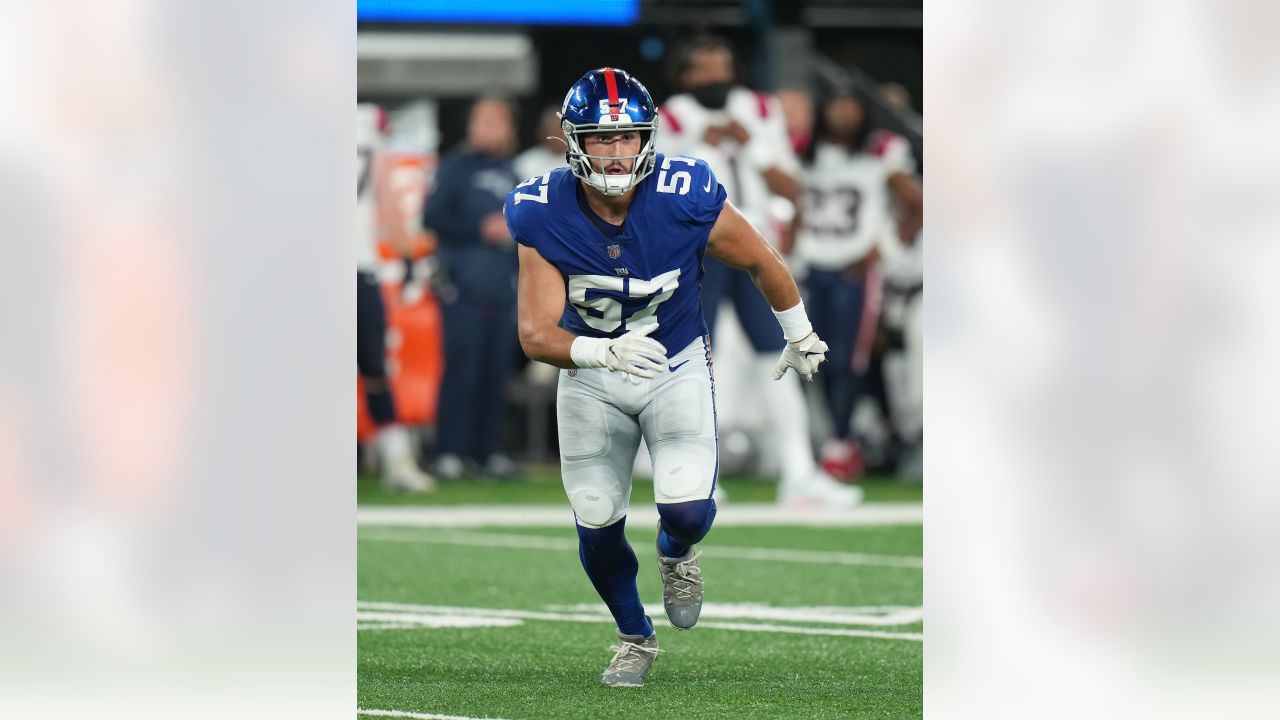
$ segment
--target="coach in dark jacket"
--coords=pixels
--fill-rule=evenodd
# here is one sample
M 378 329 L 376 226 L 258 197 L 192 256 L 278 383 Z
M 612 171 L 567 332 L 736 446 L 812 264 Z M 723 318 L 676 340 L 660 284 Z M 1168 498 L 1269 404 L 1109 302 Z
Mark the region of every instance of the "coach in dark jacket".
M 503 411 L 503 391 L 513 368 L 517 338 L 515 285 L 518 265 L 515 246 L 501 212 L 506 193 L 517 183 L 511 160 L 516 142 L 513 116 L 508 104 L 496 99 L 477 100 L 470 112 L 465 145 L 447 155 L 441 163 L 424 208 L 423 226 L 436 233 L 444 277 L 441 294 L 445 335 L 445 370 L 439 398 L 437 471 L 444 478 L 457 478 L 468 460 L 482 467 L 487 474 L 505 476 L 513 469 L 499 448 Z

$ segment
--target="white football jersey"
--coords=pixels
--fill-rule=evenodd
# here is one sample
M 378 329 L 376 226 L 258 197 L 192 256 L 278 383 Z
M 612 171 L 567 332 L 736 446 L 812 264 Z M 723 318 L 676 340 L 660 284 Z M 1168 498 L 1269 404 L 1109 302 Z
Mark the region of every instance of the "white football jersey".
M 372 104 L 358 104 L 356 124 L 357 166 L 357 198 L 355 235 L 357 270 L 373 271 L 376 265 L 378 233 L 376 184 L 374 173 L 374 161 L 383 144 L 381 128 L 381 109 Z
M 780 105 L 775 97 L 738 86 L 730 90 L 725 108 L 717 111 L 708 110 L 687 93 L 670 97 L 661 107 L 657 142 L 658 150 L 669 156 L 682 155 L 705 160 L 727 192 L 728 198 L 756 228 L 769 237 L 770 194 L 762 174 L 772 166 L 791 173 L 798 173 L 799 165 L 792 151 Z M 729 136 L 714 146 L 703 141 L 707 127 L 726 125 L 735 120 L 747 130 L 750 139 L 744 146 Z
M 914 172 L 914 165 L 909 146 L 903 137 L 880 131 L 871 137 L 868 150 L 850 153 L 841 146 L 820 141 L 815 150 L 814 162 L 803 172 L 804 194 L 803 224 L 797 238 L 796 253 L 808 266 L 826 270 L 843 269 L 863 257 L 874 247 L 896 239 L 896 224 L 892 211 L 892 199 L 888 186 L 889 177 L 898 172 Z
M 527 149 L 516 156 L 513 163 L 516 175 L 522 181 L 527 178 L 544 176 L 555 169 L 566 165 L 564 152 L 553 152 L 539 143 Z

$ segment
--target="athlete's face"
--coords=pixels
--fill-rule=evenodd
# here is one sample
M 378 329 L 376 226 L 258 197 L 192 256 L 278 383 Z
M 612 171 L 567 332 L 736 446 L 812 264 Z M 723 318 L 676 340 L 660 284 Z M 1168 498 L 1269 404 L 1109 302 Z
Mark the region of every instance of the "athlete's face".
M 862 105 L 852 98 L 842 96 L 829 100 L 824 109 L 825 119 L 829 133 L 835 140 L 847 140 L 854 137 L 865 121 L 864 111 Z
M 515 138 L 514 123 L 509 109 L 504 103 L 494 100 L 481 100 L 474 105 L 469 116 L 467 132 L 467 142 L 475 151 L 496 155 L 506 154 L 513 146 Z
M 714 84 L 732 84 L 735 80 L 735 74 L 732 55 L 728 51 L 721 48 L 711 48 L 695 52 L 690 59 L 689 65 L 682 78 L 684 85 L 688 90 Z
M 635 165 L 636 157 L 641 151 L 641 139 L 639 131 L 627 130 L 628 131 L 592 133 L 586 135 L 583 144 L 583 149 L 588 155 L 595 156 L 590 161 L 594 172 L 610 175 L 621 175 L 630 173 Z

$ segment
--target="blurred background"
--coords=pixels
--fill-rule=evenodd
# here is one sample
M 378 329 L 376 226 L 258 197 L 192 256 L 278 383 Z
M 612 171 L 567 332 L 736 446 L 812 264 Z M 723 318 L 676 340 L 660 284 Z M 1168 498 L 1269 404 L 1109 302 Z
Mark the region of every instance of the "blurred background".
M 363 292 L 362 328 L 381 326 L 367 305 L 383 303 L 386 368 L 363 369 L 358 394 L 362 469 L 390 491 L 429 490 L 435 480 L 535 478 L 556 471 L 555 370 L 526 360 L 515 341 L 514 294 L 502 291 L 514 268 L 500 252 L 477 260 L 463 245 L 498 247 L 484 235 L 483 216 L 463 207 L 436 175 L 444 160 L 484 148 L 501 172 L 493 184 L 499 210 L 501 187 L 564 164 L 556 112 L 569 86 L 587 70 L 610 65 L 633 73 L 662 107 L 658 149 L 690 123 L 667 100 L 691 92 L 697 43 L 723 44 L 735 84 L 757 93 L 761 116 L 780 130 L 775 146 L 791 177 L 808 188 L 805 201 L 774 194 L 756 224 L 770 240 L 791 250 L 786 223 L 799 205 L 809 204 L 797 248 L 787 256 L 806 293 L 810 267 L 825 272 L 816 302 L 831 305 L 820 333 L 834 344 L 829 385 L 805 388 L 806 438 L 824 472 L 842 482 L 896 478 L 917 483 L 922 475 L 921 369 L 918 314 L 922 291 L 919 203 L 910 208 L 885 185 L 898 172 L 917 183 L 922 171 L 922 6 L 917 0 L 835 1 L 614 0 L 602 2 L 508 2 L 460 3 L 362 0 L 358 5 L 357 74 L 361 152 L 377 158 L 360 171 L 370 176 L 361 242 L 361 268 L 380 285 L 381 299 Z M 713 332 L 720 392 L 721 468 L 726 475 L 775 481 L 788 473 L 786 450 L 773 441 L 767 404 L 750 402 L 753 368 L 734 366 L 726 359 L 750 350 L 727 301 Z M 858 103 L 846 154 L 831 168 L 815 170 L 815 146 L 827 141 L 824 107 L 839 97 Z M 834 259 L 812 251 L 805 233 L 838 250 Z M 498 353 L 497 362 L 464 374 L 483 353 Z M 479 119 L 472 116 L 479 100 L 495 100 Z M 452 175 L 445 184 L 471 184 L 473 177 Z M 364 500 L 376 492 L 371 481 L 361 485 Z M 407 467 L 405 447 L 424 474 Z M 750 204 L 729 186 L 731 202 Z M 643 476 L 648 454 L 642 451 L 637 470 Z M 677 154 L 700 155 L 686 143 Z M 490 327 L 489 334 L 460 329 Z

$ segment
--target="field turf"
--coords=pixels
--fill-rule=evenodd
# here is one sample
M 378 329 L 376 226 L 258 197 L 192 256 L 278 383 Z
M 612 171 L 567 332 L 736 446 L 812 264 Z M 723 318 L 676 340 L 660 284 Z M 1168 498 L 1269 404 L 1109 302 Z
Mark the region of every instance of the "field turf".
M 626 528 L 640 561 L 639 586 L 663 649 L 644 688 L 604 688 L 598 677 L 612 655 L 613 625 L 578 563 L 574 527 L 463 528 L 363 526 L 359 528 L 358 611 L 358 701 L 362 717 L 579 718 L 908 718 L 922 715 L 922 534 L 920 525 L 833 527 L 717 525 L 700 546 L 707 593 L 702 621 L 692 631 L 678 632 L 665 621 L 653 548 L 654 527 Z M 564 504 L 555 473 L 540 473 L 521 483 L 453 483 L 427 498 L 386 497 L 368 477 L 357 482 L 361 504 Z M 772 485 L 732 477 L 725 483 L 734 502 L 762 502 L 772 498 Z M 918 501 L 921 489 L 882 480 L 868 483 L 868 500 Z M 632 505 L 652 504 L 652 487 L 637 482 Z

